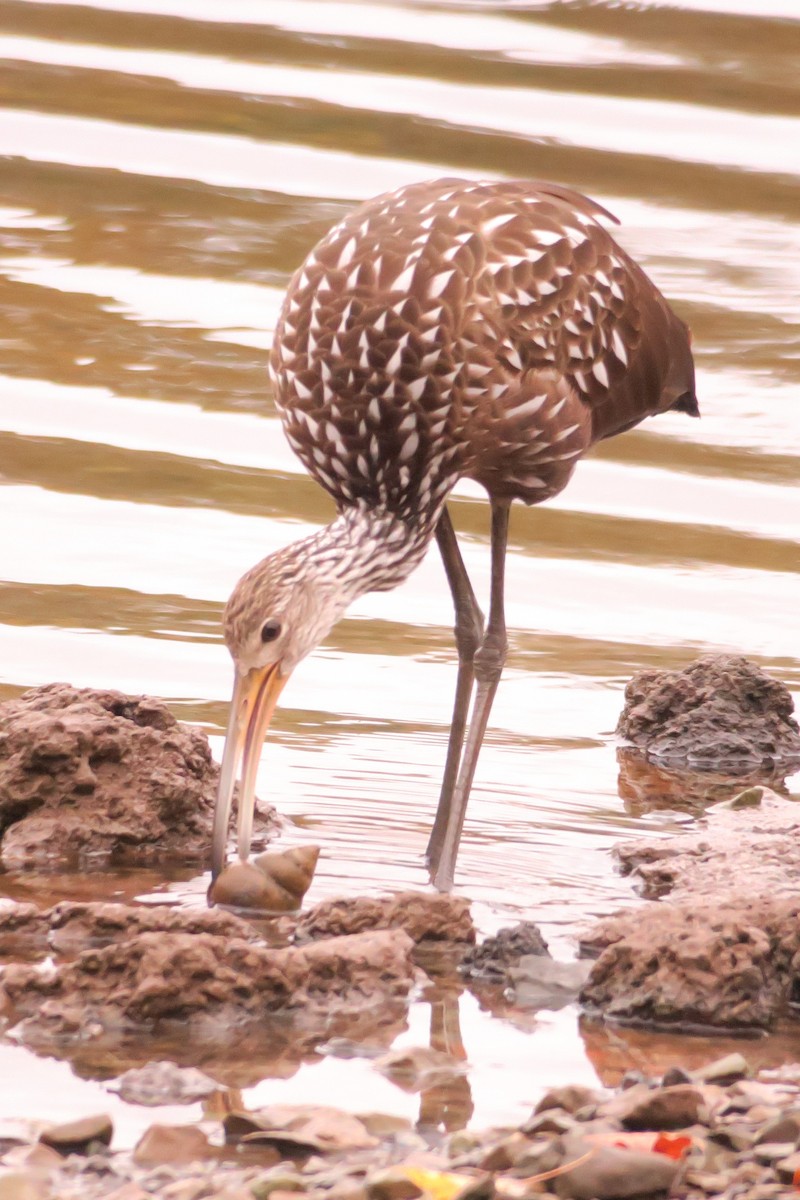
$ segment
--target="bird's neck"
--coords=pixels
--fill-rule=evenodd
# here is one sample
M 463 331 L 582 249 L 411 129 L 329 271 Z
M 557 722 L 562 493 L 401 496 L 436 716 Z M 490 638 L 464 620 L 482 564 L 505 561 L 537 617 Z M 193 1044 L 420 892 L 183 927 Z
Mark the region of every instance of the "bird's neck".
M 411 524 L 386 510 L 354 506 L 348 508 L 331 523 L 313 536 L 313 554 L 324 576 L 337 580 L 345 607 L 367 592 L 390 590 L 403 582 L 424 557 L 436 523 Z

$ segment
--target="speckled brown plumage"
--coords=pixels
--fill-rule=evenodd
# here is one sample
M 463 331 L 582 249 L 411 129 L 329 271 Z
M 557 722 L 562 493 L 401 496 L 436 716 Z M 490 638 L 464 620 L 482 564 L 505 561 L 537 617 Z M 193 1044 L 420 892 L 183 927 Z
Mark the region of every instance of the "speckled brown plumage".
M 443 783 L 427 855 L 433 881 L 441 890 L 451 888 L 466 806 L 480 749 L 505 658 L 504 583 L 509 507 L 515 498 L 532 505 L 560 493 L 580 457 L 592 444 L 669 408 L 697 415 L 689 332 L 645 274 L 613 240 L 599 218 L 614 219 L 594 202 L 558 185 L 528 182 L 476 183 L 447 179 L 413 185 L 363 204 L 316 246 L 289 284 L 269 362 L 286 437 L 311 475 L 334 497 L 339 515 L 323 529 L 270 555 L 239 580 L 225 612 L 225 635 L 237 669 L 213 839 L 212 873 L 222 870 L 228 818 L 240 756 L 239 854 L 248 856 L 253 794 L 261 742 L 285 680 L 359 595 L 397 586 L 415 568 L 435 536 L 453 597 L 459 666 Z M 491 503 L 492 560 L 489 615 L 486 626 L 464 567 L 445 501 L 456 480 L 466 476 L 485 486 Z
M 536 503 L 563 489 L 579 457 L 593 443 L 668 408 L 697 413 L 688 332 L 650 280 L 597 220 L 608 215 L 598 204 L 557 185 L 519 182 L 477 183 L 451 179 L 420 183 L 370 201 L 342 221 L 320 242 L 291 281 L 277 330 L 271 361 L 277 401 L 287 437 L 309 472 L 331 493 L 340 508 L 359 502 L 386 508 L 430 530 L 453 483 L 462 475 L 478 480 L 493 497 Z

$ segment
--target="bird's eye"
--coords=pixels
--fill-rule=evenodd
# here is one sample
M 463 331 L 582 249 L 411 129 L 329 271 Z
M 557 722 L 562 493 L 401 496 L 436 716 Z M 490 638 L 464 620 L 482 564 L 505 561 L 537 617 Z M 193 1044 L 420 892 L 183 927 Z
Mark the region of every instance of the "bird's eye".
M 278 620 L 271 618 L 266 621 L 262 627 L 261 632 L 261 639 L 263 643 L 268 643 L 277 639 L 281 632 L 281 625 Z

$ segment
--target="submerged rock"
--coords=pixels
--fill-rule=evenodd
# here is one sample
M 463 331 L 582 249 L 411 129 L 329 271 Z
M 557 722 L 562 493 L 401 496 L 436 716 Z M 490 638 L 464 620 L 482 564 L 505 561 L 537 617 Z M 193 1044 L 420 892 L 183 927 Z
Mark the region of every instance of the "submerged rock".
M 682 670 L 647 670 L 637 673 L 625 688 L 625 704 L 616 730 L 619 736 L 654 758 L 696 765 L 750 764 L 800 761 L 800 731 L 794 717 L 792 697 L 787 688 L 744 657 L 732 655 L 712 655 L 698 659 Z
M 213 760 L 205 734 L 178 722 L 160 700 L 145 696 L 132 697 L 116 691 L 75 688 L 67 684 L 52 684 L 33 689 L 0 705 L 0 859 L 6 868 L 43 864 L 55 860 L 90 858 L 139 863 L 170 858 L 182 861 L 200 860 L 207 855 L 219 769 Z M 257 823 L 261 836 L 274 824 L 274 812 L 261 813 Z

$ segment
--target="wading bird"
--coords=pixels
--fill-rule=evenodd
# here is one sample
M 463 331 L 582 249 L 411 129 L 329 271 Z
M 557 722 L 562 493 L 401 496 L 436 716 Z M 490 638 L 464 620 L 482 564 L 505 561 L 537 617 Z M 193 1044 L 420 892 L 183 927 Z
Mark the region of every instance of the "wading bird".
M 483 182 L 444 179 L 415 184 L 368 201 L 333 228 L 311 252 L 289 284 L 274 338 L 270 368 L 285 436 L 307 470 L 333 497 L 339 514 L 330 525 L 262 560 L 237 583 L 224 614 L 225 638 L 235 663 L 235 679 L 213 832 L 212 875 L 222 870 L 233 789 L 242 763 L 238 816 L 238 854 L 246 860 L 251 838 L 255 779 L 263 740 L 281 690 L 296 665 L 320 642 L 353 601 L 368 591 L 393 589 L 411 573 L 436 538 L 454 601 L 458 666 L 454 708 L 439 803 L 426 854 L 433 884 L 449 890 L 475 768 L 506 654 L 504 572 L 510 504 L 516 499 L 535 505 L 564 489 L 580 456 L 594 443 L 669 409 L 698 416 L 689 331 L 642 269 L 616 244 L 598 218 L 615 219 L 598 204 L 563 186 L 540 182 Z M 484 485 L 491 505 L 491 576 L 489 615 L 486 627 L 462 560 L 445 500 L 462 476 Z

